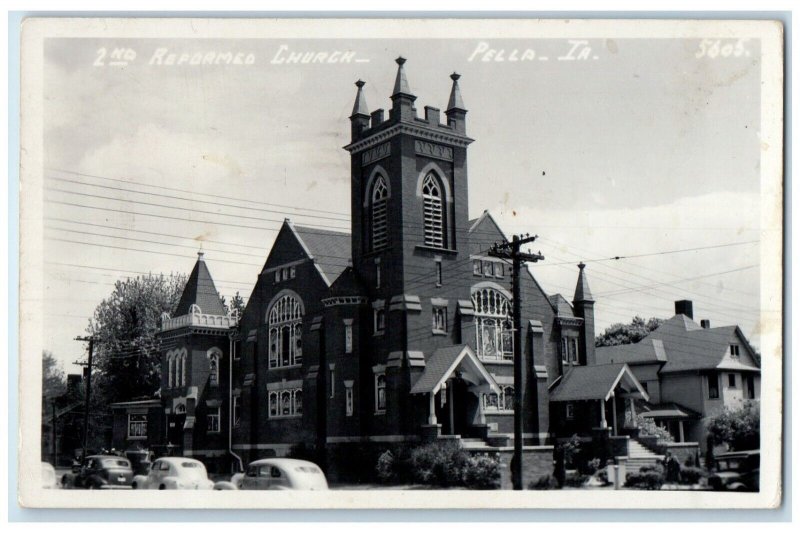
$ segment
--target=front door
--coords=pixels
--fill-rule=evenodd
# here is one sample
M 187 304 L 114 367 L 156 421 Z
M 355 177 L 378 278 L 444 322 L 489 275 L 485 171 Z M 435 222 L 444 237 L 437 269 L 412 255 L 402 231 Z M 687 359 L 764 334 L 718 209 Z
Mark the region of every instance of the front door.
M 183 439 L 184 427 L 186 419 L 186 415 L 185 412 L 180 414 L 173 414 L 168 416 L 168 431 L 167 433 L 168 443 L 179 447 L 183 445 Z
M 467 436 L 470 428 L 469 414 L 474 411 L 477 399 L 468 389 L 468 383 L 463 379 L 457 377 L 447 380 L 447 386 L 437 394 L 435 407 L 437 419 L 442 425 L 442 435 L 454 435 Z

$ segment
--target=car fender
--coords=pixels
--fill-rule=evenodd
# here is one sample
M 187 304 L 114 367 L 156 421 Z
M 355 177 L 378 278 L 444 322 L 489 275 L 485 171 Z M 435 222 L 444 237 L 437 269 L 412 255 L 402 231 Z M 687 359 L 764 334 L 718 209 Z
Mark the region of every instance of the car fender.
M 87 488 L 100 488 L 107 484 L 107 480 L 97 475 L 92 475 L 85 480 L 84 485 Z
M 740 482 L 734 482 L 727 485 L 726 489 L 732 491 L 744 491 L 748 490 L 748 487 L 744 484 Z
M 138 489 L 147 489 L 148 487 L 147 480 L 148 482 L 148 477 L 143 475 L 137 475 L 133 477 L 132 484 L 133 488 Z
M 74 487 L 75 478 L 74 474 L 66 473 L 61 477 L 61 487 L 65 489 Z
M 169 476 L 162 479 L 161 483 L 158 485 L 164 485 L 166 489 L 171 490 L 176 490 L 178 487 L 179 479 L 173 476 Z
M 238 490 L 237 485 L 231 482 L 225 481 L 219 481 L 214 484 L 213 489 L 216 490 Z

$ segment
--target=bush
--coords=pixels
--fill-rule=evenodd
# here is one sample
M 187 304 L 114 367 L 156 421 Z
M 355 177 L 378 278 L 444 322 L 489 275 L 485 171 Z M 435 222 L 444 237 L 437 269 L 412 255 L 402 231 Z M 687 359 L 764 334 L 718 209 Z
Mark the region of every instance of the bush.
M 608 485 L 609 483 L 607 470 L 604 468 L 602 469 L 601 469 L 595 473 L 595 478 L 599 481 L 604 485 Z
M 652 490 L 656 490 L 660 489 L 664 482 L 663 474 L 656 469 L 645 470 L 644 466 L 638 473 L 631 473 L 626 476 L 625 487 Z
M 700 468 L 696 467 L 685 467 L 681 469 L 680 475 L 681 479 L 684 483 L 691 484 L 695 484 L 699 483 L 700 479 L 706 475 L 704 470 Z
M 733 450 L 745 450 L 758 449 L 760 445 L 760 410 L 758 402 L 749 402 L 739 408 L 733 409 L 725 408 L 722 413 L 711 419 L 708 427 L 709 435 L 713 440 L 713 444 L 726 444 Z
M 396 470 L 396 462 L 395 457 L 390 450 L 387 450 L 379 456 L 376 468 L 376 472 L 379 480 L 384 483 L 392 481 L 397 477 Z
M 535 482 L 533 481 L 529 483 L 528 488 L 530 490 L 551 490 L 559 488 L 559 485 L 557 481 L 554 477 L 549 475 L 545 475 L 538 478 Z
M 500 488 L 501 473 L 499 461 L 485 456 L 469 457 L 469 458 L 463 470 L 463 482 L 466 487 L 472 489 L 487 490 L 491 490 Z
M 571 487 L 581 487 L 587 482 L 590 477 L 589 475 L 579 473 L 575 472 L 570 472 L 566 477 L 564 484 L 564 486 Z

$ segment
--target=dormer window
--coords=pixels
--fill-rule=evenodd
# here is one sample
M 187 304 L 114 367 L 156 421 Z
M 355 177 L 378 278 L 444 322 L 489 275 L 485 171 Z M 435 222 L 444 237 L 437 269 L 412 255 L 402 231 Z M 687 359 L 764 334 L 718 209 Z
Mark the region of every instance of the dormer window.
M 194 315 L 201 314 L 201 308 L 196 304 L 192 304 L 189 309 L 189 313 Z
M 730 347 L 730 354 L 732 358 L 739 358 L 740 356 L 740 346 L 736 344 L 731 344 Z

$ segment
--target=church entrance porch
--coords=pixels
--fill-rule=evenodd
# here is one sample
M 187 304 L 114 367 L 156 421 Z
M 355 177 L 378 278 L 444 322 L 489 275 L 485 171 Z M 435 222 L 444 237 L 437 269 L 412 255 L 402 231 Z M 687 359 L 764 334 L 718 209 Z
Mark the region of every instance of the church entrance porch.
M 457 437 L 485 437 L 485 419 L 480 400 L 481 393 L 499 393 L 499 387 L 491 375 L 484 367 L 470 347 L 466 345 L 457 345 L 451 347 L 439 349 L 427 360 L 425 369 L 411 389 L 411 393 L 428 396 L 428 412 L 427 423 L 422 426 L 423 437 L 427 440 L 438 438 L 443 435 Z

